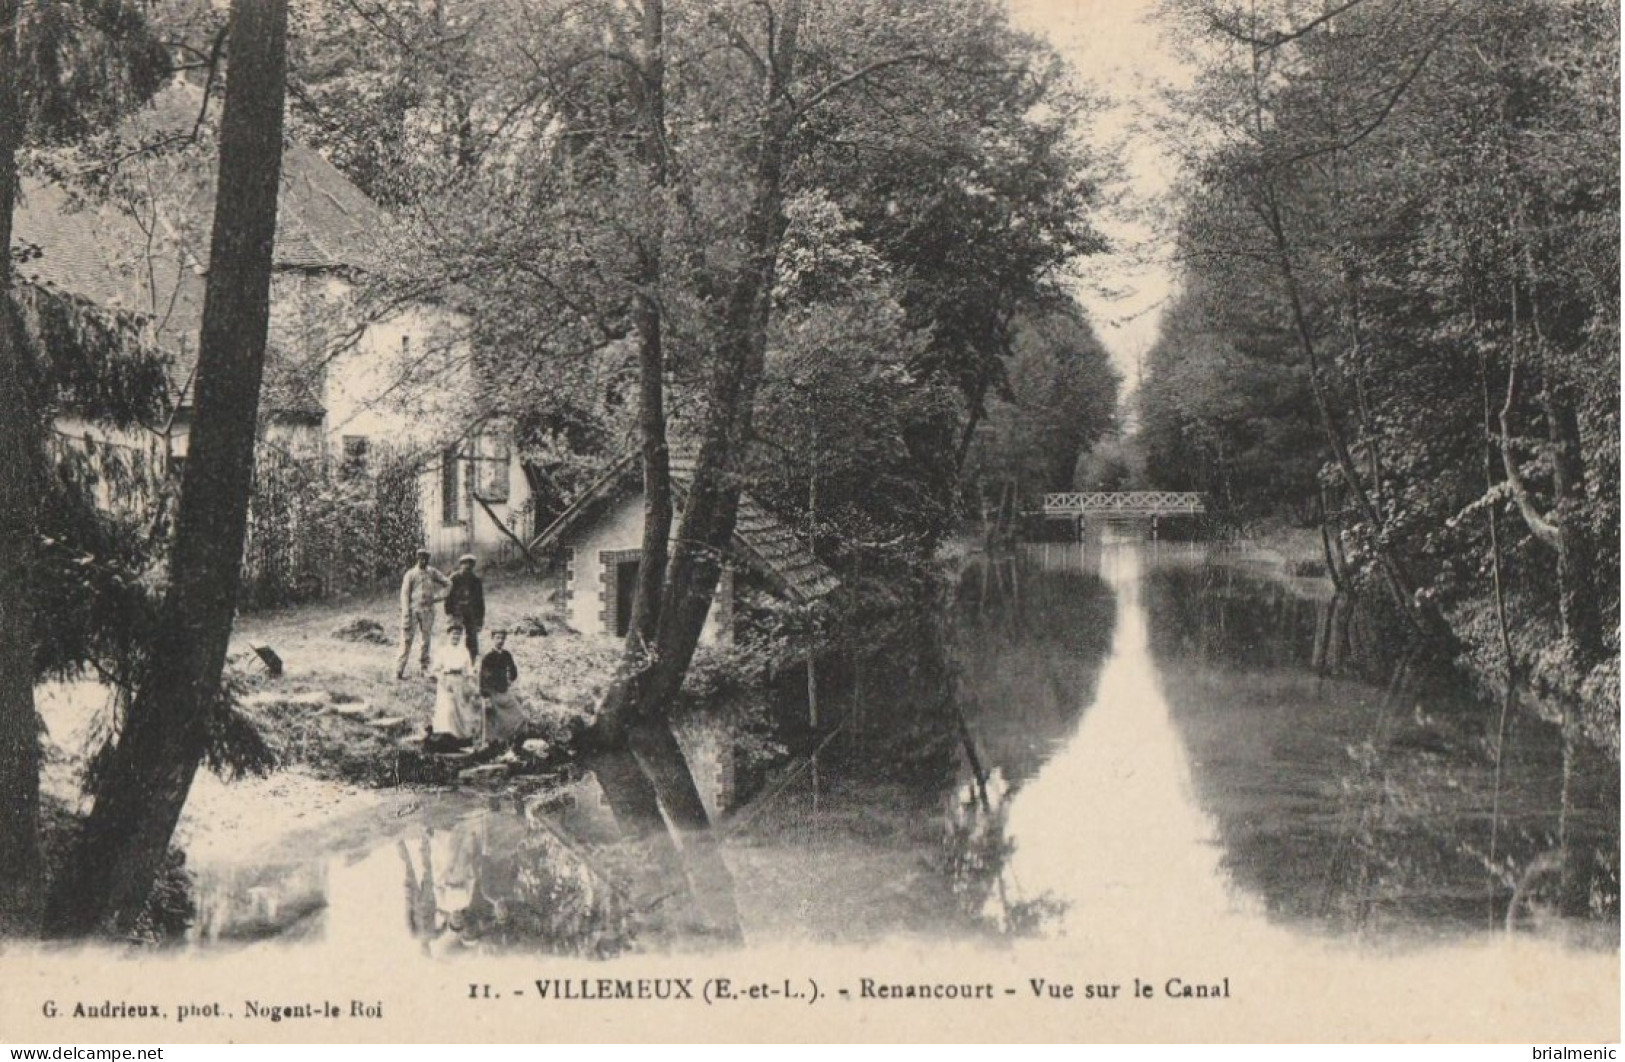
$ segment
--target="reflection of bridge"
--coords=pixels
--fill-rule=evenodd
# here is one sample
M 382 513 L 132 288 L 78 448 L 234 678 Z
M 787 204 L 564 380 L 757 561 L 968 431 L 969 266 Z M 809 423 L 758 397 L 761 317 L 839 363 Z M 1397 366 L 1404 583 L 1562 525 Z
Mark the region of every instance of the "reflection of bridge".
M 1206 512 L 1202 494 L 1194 492 L 1152 491 L 1128 492 L 1080 492 L 1050 493 L 1045 495 L 1043 512 L 1047 516 L 1081 517 L 1086 516 L 1159 516 L 1200 514 Z

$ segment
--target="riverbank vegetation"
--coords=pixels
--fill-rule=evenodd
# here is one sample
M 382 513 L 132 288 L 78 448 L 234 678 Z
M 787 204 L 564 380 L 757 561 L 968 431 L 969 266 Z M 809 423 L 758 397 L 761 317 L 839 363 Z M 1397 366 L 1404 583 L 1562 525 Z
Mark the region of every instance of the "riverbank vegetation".
M 1564 719 L 1570 742 L 1586 738 L 1617 755 L 1619 737 L 1618 8 L 1601 3 L 1550 4 L 1513 0 L 1474 4 L 1365 0 L 1309 17 L 1292 4 L 1201 4 L 1179 23 L 1200 77 L 1178 102 L 1185 142 L 1197 145 L 1176 226 L 1186 279 L 1145 365 L 1140 434 L 1151 478 L 1162 486 L 1204 489 L 1232 519 L 1283 518 L 1323 531 L 1325 563 L 1339 585 L 1387 599 L 1413 639 L 1459 659 L 1494 691 L 1519 690 Z

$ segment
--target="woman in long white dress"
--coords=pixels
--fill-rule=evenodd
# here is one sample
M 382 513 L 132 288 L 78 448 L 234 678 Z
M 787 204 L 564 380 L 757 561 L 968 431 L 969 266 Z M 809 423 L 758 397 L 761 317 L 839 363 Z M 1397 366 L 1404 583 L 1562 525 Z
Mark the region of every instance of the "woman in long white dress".
M 473 674 L 472 663 L 463 642 L 461 628 L 455 624 L 448 626 L 448 635 L 437 648 L 436 657 L 437 688 L 432 724 L 433 731 L 438 734 L 447 734 L 460 739 L 479 739 L 481 735 L 481 709 L 477 680 Z

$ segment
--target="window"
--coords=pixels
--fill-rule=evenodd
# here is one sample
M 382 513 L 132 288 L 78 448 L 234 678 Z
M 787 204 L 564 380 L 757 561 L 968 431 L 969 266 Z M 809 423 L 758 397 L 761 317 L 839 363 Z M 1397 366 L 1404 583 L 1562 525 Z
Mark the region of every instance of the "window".
M 477 440 L 477 474 L 475 488 L 480 498 L 490 502 L 503 503 L 509 500 L 509 481 L 511 450 L 509 441 L 505 433 L 493 432 L 480 435 Z
M 368 467 L 369 441 L 367 437 L 347 435 L 342 437 L 342 457 L 341 472 L 345 475 L 364 475 Z
M 441 522 L 443 526 L 452 526 L 460 523 L 459 487 L 459 457 L 456 448 L 446 448 L 441 454 Z

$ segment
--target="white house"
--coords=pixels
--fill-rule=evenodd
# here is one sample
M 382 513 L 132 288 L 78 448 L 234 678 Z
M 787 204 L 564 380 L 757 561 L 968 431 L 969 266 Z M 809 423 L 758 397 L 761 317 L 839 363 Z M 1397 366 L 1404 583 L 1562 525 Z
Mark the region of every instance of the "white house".
M 302 456 L 322 453 L 351 467 L 364 466 L 385 450 L 419 455 L 423 541 L 441 564 L 469 551 L 489 561 L 507 560 L 534 534 L 530 487 L 503 420 L 478 421 L 471 412 L 472 370 L 460 318 L 443 307 L 421 302 L 366 321 L 355 304 L 356 281 L 371 268 L 392 219 L 318 153 L 292 142 L 285 150 L 274 260 L 270 346 L 260 412 L 263 445 Z M 147 334 L 170 358 L 172 416 L 134 433 L 93 432 L 101 442 L 143 450 L 172 473 L 185 460 L 214 190 L 207 167 L 157 156 L 127 164 L 150 169 L 126 185 L 165 189 L 151 198 L 91 204 L 43 180 L 25 180 L 14 222 L 14 246 L 26 252 L 18 268 L 19 279 L 141 318 Z M 200 90 L 180 82 L 163 91 L 133 122 L 137 134 L 194 127 L 202 102 Z M 70 424 L 63 431 L 78 438 L 89 426 Z

